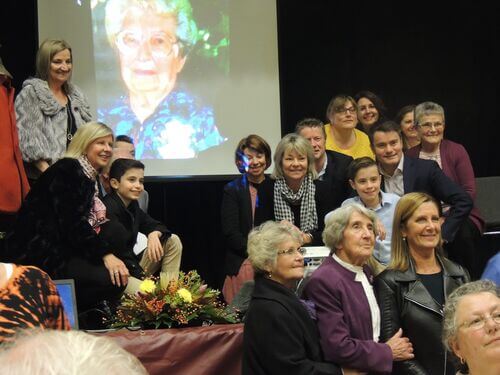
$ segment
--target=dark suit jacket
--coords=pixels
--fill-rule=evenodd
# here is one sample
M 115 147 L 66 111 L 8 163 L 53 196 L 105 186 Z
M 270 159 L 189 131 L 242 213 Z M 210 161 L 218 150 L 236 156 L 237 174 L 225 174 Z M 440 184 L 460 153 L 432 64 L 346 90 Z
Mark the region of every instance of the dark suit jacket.
M 103 201 L 106 206 L 106 216 L 110 221 L 104 224 L 101 229 L 99 236 L 109 243 L 115 255 L 124 261 L 131 275 L 137 278 L 142 278 L 143 269 L 139 266 L 139 262 L 133 251 L 133 248 L 136 242 L 138 231 L 146 235 L 154 231 L 159 231 L 163 233 L 162 241 L 169 237 L 172 233 L 162 223 L 152 218 L 140 208 L 137 201 L 132 201 L 128 207 L 126 207 L 120 197 L 114 191 L 104 197 Z
M 403 165 L 404 193 L 417 192 L 424 192 L 429 194 L 439 201 L 443 201 L 451 206 L 445 221 L 442 227 L 442 236 L 446 241 L 451 242 L 463 221 L 467 218 L 473 206 L 472 198 L 458 185 L 448 178 L 439 167 L 435 161 L 419 159 L 405 155 Z M 384 183 L 382 187 L 385 192 Z
M 294 293 L 282 285 L 278 283 L 260 276 L 256 276 L 254 289 L 248 312 L 245 318 L 245 324 L 243 344 L 243 352 L 242 375 L 268 375 L 275 374 L 298 375 L 340 375 L 342 370 L 334 364 L 324 362 L 322 358 L 317 327 L 305 308 Z
M 372 373 L 390 373 L 392 369 L 392 355 L 390 347 L 385 344 L 373 341 L 373 334 L 371 314 L 369 304 L 361 283 L 355 280 L 355 274 L 341 265 L 331 257 L 327 257 L 317 270 L 315 270 L 305 286 L 303 296 L 315 304 L 322 346 L 325 359 L 338 363 L 344 367 Z M 366 267 L 365 272 L 369 280 L 373 277 Z
M 322 179 L 325 184 L 327 184 L 333 199 L 333 209 L 340 207 L 343 201 L 353 195 L 353 191 L 348 181 L 347 171 L 350 164 L 353 160 L 353 158 L 347 155 L 334 151 L 326 150 L 327 160 L 328 160 L 326 169 Z
M 443 139 L 440 145 L 440 154 L 443 173 L 457 184 L 461 186 L 471 197 L 473 201 L 476 199 L 476 187 L 474 171 L 468 154 L 466 150 L 462 145 L 446 139 Z M 483 232 L 484 228 L 484 221 L 477 207 L 474 206 L 469 216 L 480 232 Z M 413 157 L 418 158 L 421 150 L 421 144 L 406 151 L 406 154 Z
M 313 239 L 311 246 L 318 246 L 323 245 L 322 236 L 322 232 L 324 228 L 324 219 L 326 214 L 333 210 L 333 198 L 331 193 L 330 193 L 328 185 L 322 181 L 317 180 L 313 181 L 316 187 L 315 196 L 316 208 L 318 219 L 318 229 L 311 232 Z M 259 192 L 259 197 L 262 197 L 265 203 L 262 208 L 262 216 L 264 220 L 277 220 L 274 211 L 274 186 L 275 180 L 270 179 L 270 180 L 264 182 Z M 300 205 L 293 208 L 298 212 L 295 215 L 295 225 L 300 228 L 300 219 L 299 215 L 300 209 Z
M 252 214 L 251 201 L 247 177 L 243 175 L 225 185 L 221 209 L 221 213 L 222 231 L 225 239 L 226 247 L 226 253 L 225 272 L 229 275 L 236 275 L 242 263 L 247 256 L 247 238 L 248 234 L 255 224 L 256 226 L 269 219 L 269 207 L 265 211 L 263 206 L 273 204 L 266 202 L 259 192 L 261 187 L 257 187 L 258 192 L 258 196 L 256 204 L 254 224 L 252 222 Z M 265 216 L 263 212 L 267 212 Z M 266 180 L 269 179 L 266 175 Z
M 394 362 L 393 374 L 410 375 L 430 375 L 455 374 L 455 368 L 451 360 L 447 357 L 441 341 L 441 336 L 443 315 L 442 308 L 431 296 L 427 289 L 417 276 L 412 262 L 407 271 L 386 270 L 375 278 L 375 287 L 378 297 L 381 314 L 381 339 L 386 340 L 390 338 L 402 327 L 404 336 L 409 338 L 413 345 L 415 357 L 414 359 L 400 362 Z M 443 282 L 445 299 L 456 288 L 470 280 L 469 275 L 461 266 L 445 258 L 438 257 L 443 273 Z

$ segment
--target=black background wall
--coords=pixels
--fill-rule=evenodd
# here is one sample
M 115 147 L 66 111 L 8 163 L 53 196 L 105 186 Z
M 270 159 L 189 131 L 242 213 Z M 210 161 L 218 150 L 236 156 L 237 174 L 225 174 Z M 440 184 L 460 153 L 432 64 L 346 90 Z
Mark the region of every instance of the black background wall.
M 477 176 L 498 175 L 499 112 L 497 96 L 499 60 L 498 27 L 499 6 L 494 2 L 458 2 L 442 4 L 438 2 L 400 2 L 394 5 L 379 5 L 383 2 L 341 2 L 329 0 L 313 0 L 307 1 L 277 0 L 280 66 L 282 130 L 284 134 L 293 130 L 294 125 L 300 118 L 313 116 L 324 119 L 324 112 L 331 97 L 339 93 L 353 94 L 362 89 L 374 91 L 384 99 L 393 116 L 402 105 L 430 100 L 440 103 L 446 110 L 446 136 L 464 145 L 470 154 Z M 221 236 L 219 211 L 223 186 L 228 178 L 193 181 L 149 181 L 146 187 L 150 194 L 150 215 L 166 222 L 170 228 L 181 236 L 185 246 L 182 268 L 186 270 L 196 268 L 212 286 L 220 287 L 223 279 L 224 248 Z M 1 6 L 0 42 L 3 46 L 0 52 L 6 66 L 14 76 L 14 83 L 18 91 L 24 79 L 34 74 L 34 63 L 37 46 L 36 0 L 6 1 Z

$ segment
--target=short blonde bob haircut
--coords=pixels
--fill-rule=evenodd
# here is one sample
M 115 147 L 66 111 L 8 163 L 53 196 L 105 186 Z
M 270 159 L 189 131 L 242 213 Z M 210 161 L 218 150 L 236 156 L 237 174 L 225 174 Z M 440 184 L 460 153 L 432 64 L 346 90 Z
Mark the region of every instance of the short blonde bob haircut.
M 404 195 L 398 202 L 395 209 L 393 221 L 393 229 L 391 243 L 391 261 L 387 268 L 397 270 L 404 272 L 409 269 L 411 255 L 410 254 L 407 241 L 403 239 L 402 230 L 406 225 L 408 220 L 421 205 L 428 202 L 432 202 L 438 210 L 440 217 L 441 215 L 441 207 L 437 201 L 431 196 L 422 192 L 413 192 Z M 439 243 L 436 249 L 438 255 L 443 256 L 442 247 L 442 238 L 440 237 Z
M 262 224 L 251 231 L 248 237 L 248 242 L 247 247 L 248 257 L 256 273 L 263 274 L 270 272 L 276 265 L 279 245 L 286 241 L 292 240 L 302 245 L 302 237 L 300 231 L 290 223 L 267 221 Z
M 65 41 L 61 39 L 47 39 L 42 42 L 39 48 L 36 57 L 36 77 L 46 81 L 49 81 L 51 63 L 54 56 L 58 53 L 64 50 L 68 49 L 70 53 L 72 59 L 73 59 L 71 46 Z M 66 90 L 67 88 L 66 81 L 63 86 Z
M 317 178 L 317 173 L 315 167 L 315 162 L 313 149 L 310 143 L 306 138 L 294 133 L 290 133 L 283 137 L 277 146 L 274 155 L 274 169 L 272 175 L 274 179 L 284 178 L 283 163 L 284 154 L 291 151 L 296 151 L 298 154 L 307 156 L 308 166 L 308 174 L 312 176 L 313 180 Z
M 113 133 L 111 129 L 103 123 L 99 122 L 89 122 L 79 127 L 69 145 L 64 157 L 76 159 L 85 154 L 89 145 L 97 139 L 110 135 L 113 137 Z

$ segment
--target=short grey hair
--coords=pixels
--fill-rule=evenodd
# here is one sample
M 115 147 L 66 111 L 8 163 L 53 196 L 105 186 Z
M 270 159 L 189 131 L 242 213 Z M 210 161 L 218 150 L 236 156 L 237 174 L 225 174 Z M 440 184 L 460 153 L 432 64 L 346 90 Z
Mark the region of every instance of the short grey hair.
M 414 111 L 414 118 L 415 124 L 420 125 L 420 120 L 423 116 L 436 115 L 440 115 L 445 123 L 445 114 L 444 110 L 442 106 L 438 104 L 433 102 L 428 101 L 417 105 Z
M 365 216 L 370 219 L 373 225 L 374 235 L 378 235 L 377 228 L 377 217 L 374 212 L 361 205 L 356 203 L 352 203 L 334 210 L 326 215 L 325 220 L 325 227 L 322 236 L 323 241 L 328 248 L 334 253 L 343 240 L 345 230 L 353 213 L 357 212 Z
M 450 343 L 455 339 L 458 329 L 456 318 L 457 308 L 459 303 L 465 296 L 482 293 L 491 293 L 500 299 L 500 288 L 493 282 L 489 280 L 479 280 L 471 282 L 462 285 L 456 289 L 449 295 L 444 308 L 444 313 L 442 337 L 443 344 L 447 350 L 451 351 Z
M 286 152 L 295 151 L 302 155 L 306 155 L 308 163 L 308 174 L 312 176 L 313 180 L 317 178 L 317 173 L 315 166 L 314 151 L 309 141 L 300 135 L 295 133 L 291 133 L 284 136 L 278 144 L 274 156 L 274 169 L 272 175 L 273 179 L 283 178 L 284 174 L 282 165 L 284 156 Z
M 3 375 L 27 374 L 41 374 L 48 375 L 71 374 L 87 375 L 100 374 L 121 374 L 144 375 L 148 373 L 139 360 L 120 346 L 110 338 L 100 337 L 79 331 L 64 331 L 31 329 L 22 331 L 14 337 L 14 341 L 2 345 L 0 351 L 0 367 Z
M 302 237 L 300 231 L 290 223 L 282 222 L 267 221 L 262 224 L 251 231 L 248 237 L 248 242 L 247 247 L 248 257 L 256 273 L 266 273 L 275 267 L 278 254 L 277 253 L 279 245 L 285 241 L 292 240 L 302 244 Z

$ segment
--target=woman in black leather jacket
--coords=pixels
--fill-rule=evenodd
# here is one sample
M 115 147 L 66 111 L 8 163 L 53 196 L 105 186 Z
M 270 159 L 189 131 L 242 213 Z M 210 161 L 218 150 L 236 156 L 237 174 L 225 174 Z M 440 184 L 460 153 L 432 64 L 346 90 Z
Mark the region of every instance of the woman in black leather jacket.
M 441 342 L 441 335 L 443 316 L 443 306 L 448 295 L 459 286 L 469 281 L 469 275 L 462 267 L 444 257 L 441 250 L 441 227 L 440 206 L 430 195 L 416 192 L 403 196 L 397 205 L 394 217 L 391 262 L 386 270 L 376 278 L 375 287 L 378 295 L 381 314 L 381 341 L 385 341 L 402 327 L 404 336 L 409 338 L 413 345 L 415 358 L 411 360 L 394 363 L 393 374 L 444 375 L 454 375 L 456 370 Z

